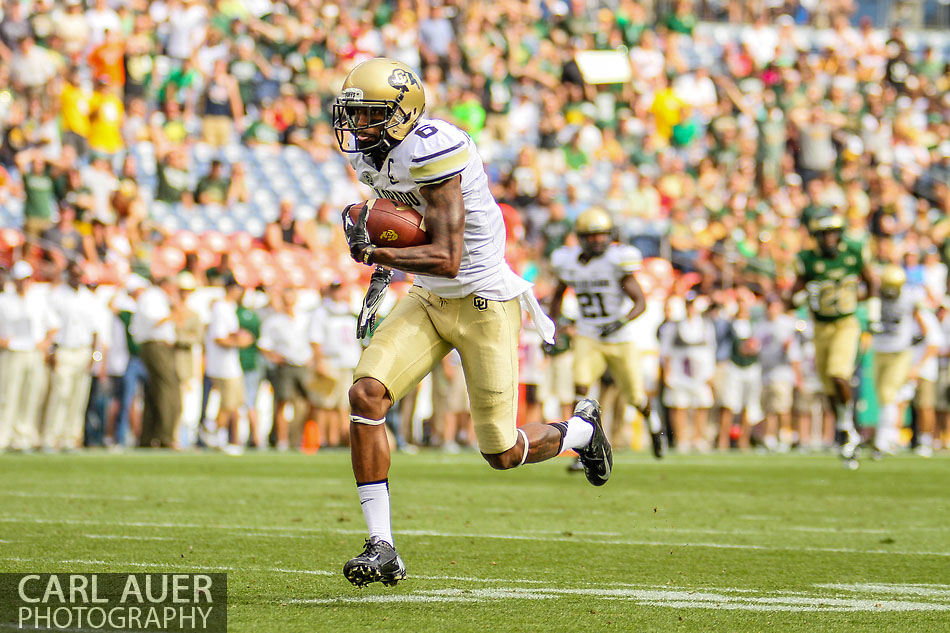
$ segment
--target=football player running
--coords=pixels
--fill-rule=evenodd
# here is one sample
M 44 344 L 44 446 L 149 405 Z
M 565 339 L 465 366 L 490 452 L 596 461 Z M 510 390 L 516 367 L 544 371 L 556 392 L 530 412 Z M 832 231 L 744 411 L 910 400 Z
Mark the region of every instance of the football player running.
M 359 587 L 379 580 L 389 586 L 406 577 L 406 568 L 394 547 L 390 517 L 389 474 L 390 452 L 384 424 L 387 411 L 454 348 L 460 353 L 479 450 L 494 469 L 507 469 L 552 458 L 568 447 L 579 451 L 590 483 L 602 486 L 611 475 L 612 452 L 602 427 L 599 404 L 592 400 L 579 401 L 570 420 L 551 424 L 533 423 L 516 428 L 518 367 L 517 350 L 523 304 L 547 340 L 553 341 L 554 327 L 541 312 L 530 283 L 517 276 L 505 262 L 505 231 L 501 212 L 490 191 L 484 168 L 472 139 L 458 127 L 440 120 L 423 118 L 426 94 L 416 73 L 396 60 L 375 57 L 352 68 L 333 107 L 333 124 L 339 145 L 362 182 L 373 188 L 377 196 L 411 205 L 423 215 L 431 244 L 404 248 L 375 247 L 366 228 L 368 204 L 354 222 L 344 211 L 344 228 L 352 257 L 361 264 L 376 265 L 359 324 L 366 329 L 390 278 L 389 267 L 416 274 L 414 286 L 376 330 L 361 357 L 349 393 L 351 412 L 351 458 L 362 509 L 370 533 L 363 552 L 343 565 L 345 578 Z
M 849 468 L 857 468 L 855 455 L 861 439 L 855 428 L 851 380 L 854 372 L 861 330 L 855 314 L 858 305 L 860 282 L 865 283 L 869 297 L 877 297 L 876 279 L 869 268 L 864 246 L 860 243 L 843 237 L 843 218 L 827 209 L 812 217 L 808 228 L 815 238 L 816 247 L 801 251 L 798 256 L 798 273 L 791 292 L 791 301 L 797 303 L 804 290 L 814 321 L 815 364 L 825 394 L 830 400 L 835 419 L 836 439 L 842 457 Z
M 889 265 L 881 272 L 880 289 L 880 320 L 871 323 L 875 364 L 875 381 L 880 412 L 874 440 L 874 455 L 892 454 L 897 438 L 899 426 L 898 395 L 907 384 L 911 368 L 915 298 L 903 288 L 906 278 L 903 269 L 895 265 Z
M 663 436 L 659 417 L 652 410 L 646 393 L 636 345 L 634 329 L 626 326 L 645 312 L 646 300 L 635 274 L 641 267 L 642 259 L 640 251 L 632 246 L 613 242 L 614 224 L 608 213 L 601 208 L 593 207 L 582 212 L 575 221 L 574 230 L 580 245 L 560 247 L 552 253 L 551 260 L 558 283 L 552 295 L 549 316 L 556 321 L 560 316 L 563 297 L 568 287 L 573 288 L 580 307 L 574 342 L 574 377 L 576 400 L 582 401 L 592 385 L 609 369 L 627 403 L 640 411 L 650 428 L 654 455 L 659 459 L 663 454 Z

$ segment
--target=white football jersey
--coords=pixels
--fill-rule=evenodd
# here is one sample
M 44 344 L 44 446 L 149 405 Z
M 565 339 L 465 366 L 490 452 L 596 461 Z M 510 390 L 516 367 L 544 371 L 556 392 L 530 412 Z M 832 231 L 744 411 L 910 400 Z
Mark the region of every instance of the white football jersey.
M 914 320 L 913 315 L 916 299 L 912 294 L 904 291 L 895 299 L 881 298 L 881 332 L 873 334 L 873 347 L 877 352 L 892 353 L 910 349 L 914 333 Z
M 639 249 L 629 245 L 611 244 L 603 255 L 593 258 L 585 263 L 580 260 L 581 246 L 563 246 L 554 251 L 551 256 L 552 266 L 558 278 L 573 289 L 577 298 L 580 310 L 576 328 L 579 335 L 600 339 L 600 326 L 625 317 L 632 307 L 632 302 L 623 290 L 621 283 L 622 278 L 639 270 L 643 261 Z M 636 336 L 635 328 L 624 327 L 602 340 L 609 343 L 628 342 Z
M 390 151 L 379 170 L 360 153 L 348 154 L 348 158 L 360 181 L 373 189 L 376 196 L 401 202 L 414 208 L 425 218 L 427 203 L 420 192 L 421 188 L 460 175 L 466 216 L 465 221 L 462 258 L 458 275 L 454 279 L 416 274 L 414 283 L 443 298 L 459 298 L 474 294 L 491 300 L 508 300 L 520 295 L 530 288 L 531 284 L 517 276 L 505 261 L 505 229 L 501 212 L 490 191 L 487 177 L 475 144 L 467 133 L 450 123 L 435 119 L 421 119 L 416 127 Z

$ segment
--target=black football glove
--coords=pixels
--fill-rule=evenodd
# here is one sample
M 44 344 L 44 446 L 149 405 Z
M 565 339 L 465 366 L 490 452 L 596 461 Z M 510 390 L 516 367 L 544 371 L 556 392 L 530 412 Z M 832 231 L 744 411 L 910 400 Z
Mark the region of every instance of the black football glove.
M 625 326 L 626 322 L 620 320 L 616 320 L 600 326 L 600 337 L 605 338 L 616 332 Z
M 356 223 L 352 219 L 349 212 L 351 205 L 344 209 L 342 216 L 345 236 L 353 259 L 359 263 L 369 265 L 369 255 L 375 248 L 371 242 L 367 226 L 369 211 L 369 204 L 363 202 Z
M 357 339 L 364 339 L 368 332 L 373 332 L 376 313 L 383 299 L 394 274 L 393 270 L 380 266 L 376 266 L 371 278 L 369 287 L 364 298 L 363 305 L 359 315 L 357 329 Z

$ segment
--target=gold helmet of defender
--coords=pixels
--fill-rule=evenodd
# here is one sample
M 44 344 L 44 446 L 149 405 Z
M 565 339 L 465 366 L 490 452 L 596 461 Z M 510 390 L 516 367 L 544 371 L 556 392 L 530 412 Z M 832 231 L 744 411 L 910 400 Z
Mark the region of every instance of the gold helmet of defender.
M 882 297 L 889 298 L 894 298 L 898 296 L 906 280 L 906 275 L 904 271 L 900 266 L 891 264 L 886 266 L 881 272 L 880 285 L 880 292 Z
M 385 58 L 374 58 L 361 63 L 352 69 L 345 79 L 341 91 L 333 107 L 333 126 L 340 149 L 346 153 L 368 152 L 393 146 L 404 139 L 423 114 L 425 107 L 425 94 L 420 78 L 408 66 L 396 60 Z M 378 127 L 382 125 L 382 132 L 376 141 L 368 145 L 359 143 L 357 136 L 360 131 Z M 354 138 L 352 145 L 348 142 L 347 133 L 352 134 Z
M 598 207 L 592 207 L 579 214 L 574 224 L 574 231 L 578 237 L 583 253 L 588 257 L 603 255 L 613 238 L 614 224 L 608 212 Z

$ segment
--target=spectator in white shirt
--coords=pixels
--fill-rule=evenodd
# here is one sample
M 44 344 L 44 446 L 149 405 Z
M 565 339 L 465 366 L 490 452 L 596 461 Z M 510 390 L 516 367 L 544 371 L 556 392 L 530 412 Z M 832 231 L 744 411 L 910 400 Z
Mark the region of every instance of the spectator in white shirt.
M 117 31 L 121 29 L 121 23 L 117 12 L 108 6 L 107 0 L 95 0 L 95 8 L 87 10 L 85 15 L 89 30 L 88 42 L 91 49 L 104 42 L 106 30 L 115 30 Z
M 357 317 L 348 301 L 348 289 L 336 280 L 329 287 L 325 298 L 311 318 L 310 339 L 313 350 L 318 378 L 325 376 L 330 378 L 327 383 L 332 385 L 327 393 L 318 393 L 316 418 L 320 431 L 322 445 L 339 446 L 348 436 L 347 420 L 349 402 L 348 391 L 353 382 L 353 374 L 360 357 L 362 348 L 356 335 Z
M 182 408 L 180 383 L 176 369 L 174 349 L 175 337 L 175 319 L 180 312 L 180 291 L 174 280 L 168 277 L 157 280 L 155 285 L 146 290 L 139 299 L 130 327 L 133 338 L 141 347 L 141 357 L 147 372 L 140 446 L 171 448 L 174 444 L 174 433 Z
M 82 284 L 82 270 L 78 263 L 73 262 L 67 268 L 67 283 L 56 286 L 48 297 L 49 306 L 59 327 L 54 340 L 56 349 L 53 353 L 50 391 L 45 413 L 45 421 L 41 442 L 43 448 L 49 450 L 71 450 L 82 446 L 84 419 L 90 393 L 93 365 L 104 357 L 96 348 L 103 331 L 101 307 L 92 292 Z M 104 380 L 105 363 L 99 362 L 98 367 Z
M 48 376 L 45 358 L 56 332 L 55 319 L 43 295 L 32 289 L 33 267 L 26 261 L 17 261 L 11 269 L 14 291 L 0 294 L 0 394 L 0 449 L 31 450 L 38 445 L 40 412 L 48 385 Z
M 297 308 L 297 294 L 293 288 L 286 288 L 270 295 L 275 312 L 263 320 L 258 346 L 263 355 L 275 366 L 273 374 L 274 402 L 274 436 L 278 450 L 288 450 L 292 430 L 295 441 L 300 434 L 296 422 L 301 422 L 307 411 L 300 399 L 305 399 L 310 405 L 317 401 L 311 388 L 313 351 L 311 347 L 303 342 L 309 340 L 310 316 Z M 293 404 L 295 412 L 294 428 L 290 430 L 285 412 L 286 404 Z
M 205 348 L 206 356 L 205 373 L 211 380 L 211 388 L 219 393 L 220 401 L 217 423 L 218 430 L 223 436 L 219 438 L 218 445 L 230 452 L 241 452 L 238 437 L 239 412 L 244 400 L 243 376 L 239 356 L 239 348 L 248 345 L 252 338 L 248 331 L 240 329 L 237 314 L 238 303 L 243 295 L 243 288 L 231 279 L 225 290 L 225 297 L 213 303 L 211 309 L 211 317 L 206 335 Z

